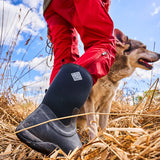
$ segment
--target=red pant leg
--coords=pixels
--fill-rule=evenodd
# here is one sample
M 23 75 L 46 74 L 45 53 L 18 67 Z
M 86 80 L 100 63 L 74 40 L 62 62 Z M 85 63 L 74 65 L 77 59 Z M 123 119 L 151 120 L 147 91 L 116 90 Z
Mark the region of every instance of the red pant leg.
M 111 66 L 114 61 L 115 53 L 116 53 L 114 43 L 114 37 L 112 36 L 113 28 L 113 23 L 110 17 L 102 5 L 101 1 L 99 0 L 64 0 L 52 0 L 51 4 L 50 4 L 49 8 L 53 10 L 58 14 L 68 21 L 71 25 L 75 27 L 79 33 L 85 48 L 85 54 L 83 55 L 78 59 L 77 59 L 75 63 L 80 65 L 86 68 L 91 74 L 96 83 L 97 79 L 107 74 Z
M 116 52 L 115 50 L 114 37 L 112 36 L 113 32 L 113 24 L 112 20 L 109 15 L 106 11 L 100 0 L 74 0 L 75 7 L 76 11 L 75 15 L 73 19 L 73 24 L 77 29 L 79 33 L 84 44 L 85 50 L 86 51 L 75 63 L 80 65 L 86 68 L 91 74 L 95 83 L 98 79 L 104 76 L 109 72 L 110 68 L 114 61 Z M 80 21 L 81 23 L 78 22 Z
M 52 10 L 47 10 L 47 12 L 45 12 L 45 17 L 48 25 L 51 38 L 54 45 L 54 63 L 50 79 L 50 85 L 51 83 L 58 72 L 62 64 L 71 63 L 78 59 L 79 57 L 78 46 L 78 42 L 77 31 L 73 28 L 71 24 L 69 23 L 59 15 L 57 14 Z

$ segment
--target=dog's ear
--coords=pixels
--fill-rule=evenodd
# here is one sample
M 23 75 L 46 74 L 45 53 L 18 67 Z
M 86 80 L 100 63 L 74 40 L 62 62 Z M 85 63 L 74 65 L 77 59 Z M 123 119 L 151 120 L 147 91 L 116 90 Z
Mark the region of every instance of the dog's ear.
M 126 50 L 128 50 L 130 46 L 131 45 L 127 42 L 129 41 L 127 36 L 122 32 L 118 29 L 115 29 L 114 31 L 115 41 L 115 45 L 117 53 L 117 54 L 122 55 L 124 55 Z
M 120 43 L 124 44 L 128 41 L 128 37 L 121 31 L 119 29 L 115 29 L 114 31 L 114 35 L 116 40 L 116 43 Z

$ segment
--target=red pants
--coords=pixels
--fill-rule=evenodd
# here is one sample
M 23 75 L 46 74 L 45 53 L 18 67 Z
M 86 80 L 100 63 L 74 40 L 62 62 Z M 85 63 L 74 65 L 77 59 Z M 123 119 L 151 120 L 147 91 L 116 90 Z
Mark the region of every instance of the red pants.
M 63 63 L 75 63 L 82 66 L 88 70 L 92 76 L 94 83 L 100 78 L 108 73 L 110 68 L 114 61 L 116 52 L 115 50 L 114 37 L 112 36 L 113 30 L 113 23 L 109 15 L 105 10 L 100 0 L 52 0 L 52 1 L 47 9 L 44 14 L 49 30 L 50 35 L 54 46 L 54 64 L 50 79 L 50 84 L 58 72 L 60 68 Z M 84 45 L 85 53 L 79 58 L 78 45 L 78 41 L 77 34 L 76 29 L 79 34 Z

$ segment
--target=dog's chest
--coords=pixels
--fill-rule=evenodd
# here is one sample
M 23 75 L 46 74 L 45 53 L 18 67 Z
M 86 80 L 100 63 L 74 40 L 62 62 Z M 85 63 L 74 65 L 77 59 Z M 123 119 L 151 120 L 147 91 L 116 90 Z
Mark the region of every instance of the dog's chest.
M 96 88 L 97 95 L 96 96 L 94 102 L 95 102 L 95 106 L 97 109 L 99 105 L 100 106 L 104 104 L 110 103 L 110 100 L 111 102 L 116 92 L 118 85 L 118 83 L 114 84 L 110 81 L 108 80 L 107 80 L 103 83 L 99 83 L 97 87 Z

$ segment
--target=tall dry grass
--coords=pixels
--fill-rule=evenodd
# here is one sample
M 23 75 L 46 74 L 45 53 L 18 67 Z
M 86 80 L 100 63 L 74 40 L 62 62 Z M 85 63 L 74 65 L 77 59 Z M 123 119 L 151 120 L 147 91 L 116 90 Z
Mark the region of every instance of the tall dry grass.
M 88 128 L 78 131 L 81 137 L 81 140 L 83 144 L 82 148 L 78 149 L 67 155 L 60 150 L 55 150 L 51 155 L 47 156 L 41 154 L 31 149 L 24 144 L 19 141 L 15 134 L 15 129 L 19 122 L 25 118 L 28 114 L 34 110 L 36 106 L 31 102 L 27 101 L 24 103 L 15 99 L 14 97 L 15 105 L 10 105 L 5 97 L 1 97 L 0 102 L 0 143 L 0 159 L 16 160 L 27 159 L 55 159 L 82 160 L 96 160 L 100 159 L 109 160 L 107 159 L 116 160 L 120 159 L 123 160 L 145 160 L 152 159 L 156 160 L 160 159 L 160 97 L 153 97 L 151 105 L 150 103 L 152 95 L 146 98 L 148 99 L 135 106 L 131 106 L 123 97 L 123 101 L 120 97 L 122 96 L 122 91 L 118 93 L 117 97 L 114 102 L 113 100 L 109 123 L 109 127 L 102 130 L 99 127 L 99 131 L 95 139 L 89 141 L 88 134 Z M 136 107 L 136 110 L 133 114 L 133 112 Z M 59 156 L 59 152 L 62 156 Z

